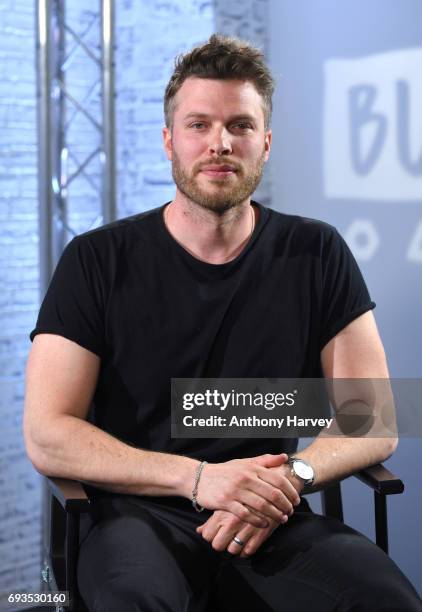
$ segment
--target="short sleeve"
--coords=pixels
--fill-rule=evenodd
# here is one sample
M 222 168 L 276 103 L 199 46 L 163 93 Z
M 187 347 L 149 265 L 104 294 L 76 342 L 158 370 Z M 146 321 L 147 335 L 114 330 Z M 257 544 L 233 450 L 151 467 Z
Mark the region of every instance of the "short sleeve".
M 371 299 L 361 272 L 353 255 L 345 241 L 333 227 L 332 232 L 323 250 L 322 267 L 322 317 L 320 346 L 321 350 L 335 335 L 356 318 L 375 307 L 375 303 Z
M 30 333 L 31 342 L 37 334 L 48 333 L 60 335 L 76 343 L 103 358 L 105 349 L 104 298 L 105 293 L 99 265 L 96 256 L 87 239 L 83 237 L 76 237 L 66 247 L 58 263 L 40 309 L 35 329 Z

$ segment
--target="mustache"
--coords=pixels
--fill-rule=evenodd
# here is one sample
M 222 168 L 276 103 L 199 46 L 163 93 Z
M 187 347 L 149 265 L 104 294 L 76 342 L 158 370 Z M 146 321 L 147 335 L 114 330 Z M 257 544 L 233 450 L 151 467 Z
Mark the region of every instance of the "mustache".
M 209 160 L 199 163 L 194 166 L 194 172 L 195 174 L 199 172 L 208 166 L 230 166 L 237 172 L 242 171 L 242 165 L 236 162 L 229 160 L 221 160 L 209 159 Z

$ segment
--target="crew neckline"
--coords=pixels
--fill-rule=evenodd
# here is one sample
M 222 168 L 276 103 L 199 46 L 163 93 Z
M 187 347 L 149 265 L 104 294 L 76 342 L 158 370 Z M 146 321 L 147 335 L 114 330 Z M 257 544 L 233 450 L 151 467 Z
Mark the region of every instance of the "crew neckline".
M 235 265 L 249 252 L 262 230 L 268 219 L 269 213 L 269 209 L 251 199 L 251 205 L 256 206 L 259 212 L 258 220 L 248 241 L 240 253 L 233 259 L 227 262 L 216 264 L 202 260 L 193 255 L 187 250 L 172 236 L 167 227 L 164 220 L 164 213 L 165 207 L 171 203 L 171 201 L 166 202 L 158 209 L 159 215 L 159 227 L 168 244 L 190 262 L 204 269 L 213 270 L 226 270 Z

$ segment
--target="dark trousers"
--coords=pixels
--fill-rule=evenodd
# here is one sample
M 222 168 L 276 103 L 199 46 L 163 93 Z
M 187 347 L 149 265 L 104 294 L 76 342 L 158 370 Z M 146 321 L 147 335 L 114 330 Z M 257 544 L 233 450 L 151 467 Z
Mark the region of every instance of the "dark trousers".
M 211 512 L 195 513 L 188 501 L 180 500 L 117 496 L 109 499 L 94 502 L 94 524 L 90 524 L 81 545 L 78 566 L 78 583 L 81 594 L 90 612 L 226 612 L 238 609 L 244 612 L 401 612 L 422 611 L 422 602 L 411 584 L 391 559 L 363 535 L 333 519 L 328 519 L 308 511 L 304 501 L 285 525 L 279 526 L 255 554 L 248 559 L 217 552 L 194 529 L 209 517 Z

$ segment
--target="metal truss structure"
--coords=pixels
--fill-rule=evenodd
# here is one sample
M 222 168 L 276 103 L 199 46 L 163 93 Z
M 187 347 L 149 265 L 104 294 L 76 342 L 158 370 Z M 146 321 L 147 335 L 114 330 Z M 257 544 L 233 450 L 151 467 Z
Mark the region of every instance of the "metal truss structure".
M 75 13 L 76 7 L 61 0 L 37 0 L 37 70 L 39 205 L 40 291 L 43 296 L 62 250 L 72 236 L 113 220 L 116 215 L 114 79 L 114 0 L 91 0 L 88 5 L 95 4 L 94 10 L 88 9 Z
M 65 0 L 37 0 L 37 85 L 39 217 L 40 291 L 43 298 L 62 250 L 72 236 L 114 220 L 116 212 L 114 85 L 114 0 L 91 0 L 87 5 L 96 3 L 96 10 L 87 9 L 81 10 L 82 3 L 65 4 Z M 51 571 L 46 561 L 51 553 L 50 526 L 54 516 L 51 496 L 44 485 L 41 531 L 42 547 L 42 568 L 40 580 L 41 590 L 52 590 Z

